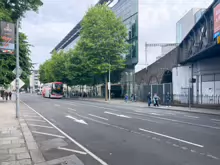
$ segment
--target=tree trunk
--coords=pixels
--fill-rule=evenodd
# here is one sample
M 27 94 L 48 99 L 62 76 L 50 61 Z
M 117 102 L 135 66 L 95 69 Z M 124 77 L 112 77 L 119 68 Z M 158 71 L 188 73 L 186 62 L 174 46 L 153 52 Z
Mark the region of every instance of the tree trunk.
M 109 100 L 108 99 L 108 86 L 107 77 L 107 73 L 105 76 L 105 101 Z

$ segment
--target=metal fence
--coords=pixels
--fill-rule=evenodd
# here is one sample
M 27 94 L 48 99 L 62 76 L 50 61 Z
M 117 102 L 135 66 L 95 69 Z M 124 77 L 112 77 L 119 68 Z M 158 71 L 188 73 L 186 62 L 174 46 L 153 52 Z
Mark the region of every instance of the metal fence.
M 184 94 L 173 94 L 172 84 L 168 83 L 170 84 L 166 84 L 148 85 L 136 85 L 135 89 L 137 97 L 137 100 L 140 101 L 147 102 L 147 97 L 149 93 L 151 94 L 151 98 L 153 98 L 153 95 L 156 93 L 160 98 L 160 104 L 166 104 L 166 94 L 169 92 L 171 100 L 170 99 L 170 104 L 175 105 L 184 105 L 186 106 L 190 104 L 192 105 L 211 106 L 220 106 L 220 95 L 211 95 L 213 96 L 207 95 L 201 95 L 193 96 L 192 90 L 189 90 L 189 88 L 185 89 L 183 93 Z
M 135 90 L 136 96 L 137 94 L 137 98 L 139 101 L 143 101 L 145 102 L 147 101 L 147 97 L 150 92 L 151 95 L 151 99 L 155 93 L 160 97 L 162 103 L 165 99 L 165 95 L 168 91 L 172 96 L 172 84 L 170 83 L 167 84 L 163 84 L 149 85 L 136 85 Z

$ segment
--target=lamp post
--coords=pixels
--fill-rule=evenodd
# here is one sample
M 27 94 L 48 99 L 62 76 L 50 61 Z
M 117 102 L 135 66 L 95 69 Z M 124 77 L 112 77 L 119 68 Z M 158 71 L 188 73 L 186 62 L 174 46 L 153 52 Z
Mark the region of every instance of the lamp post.
M 20 69 L 19 62 L 19 19 L 17 19 L 16 26 L 16 118 L 19 118 L 19 112 L 20 108 L 19 101 L 19 67 Z

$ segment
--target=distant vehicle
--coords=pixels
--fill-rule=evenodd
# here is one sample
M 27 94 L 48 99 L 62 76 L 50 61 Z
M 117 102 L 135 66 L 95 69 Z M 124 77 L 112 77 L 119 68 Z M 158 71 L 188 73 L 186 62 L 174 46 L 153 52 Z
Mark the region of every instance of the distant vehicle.
M 43 85 L 42 90 L 42 95 L 43 97 L 52 98 L 62 98 L 64 94 L 63 89 L 63 83 L 61 82 L 50 82 L 52 83 L 47 83 Z

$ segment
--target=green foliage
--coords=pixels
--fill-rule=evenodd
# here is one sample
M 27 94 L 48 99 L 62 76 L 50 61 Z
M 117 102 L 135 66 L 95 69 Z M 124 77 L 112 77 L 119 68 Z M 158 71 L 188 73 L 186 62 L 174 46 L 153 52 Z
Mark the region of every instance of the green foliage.
M 33 11 L 37 12 L 39 7 L 43 5 L 42 1 L 40 0 L 0 0 L 0 4 L 1 8 L 4 8 L 7 12 L 9 16 L 10 14 L 10 18 L 14 21 L 21 17 L 23 17 L 26 11 Z
M 4 84 L 5 85 L 11 83 L 15 77 L 15 75 L 11 72 L 15 69 L 16 65 L 16 57 L 17 56 L 13 55 L 0 54 L 0 84 Z M 32 69 L 32 65 L 30 57 L 30 46 L 27 42 L 27 37 L 24 33 L 20 33 L 19 35 L 19 39 L 20 49 L 19 48 L 20 56 L 20 67 L 21 67 L 23 71 L 21 77 L 23 80 L 27 79 L 31 72 L 30 70 Z
M 4 21 L 13 22 L 15 23 L 18 18 L 23 17 L 25 12 L 28 11 L 37 11 L 39 7 L 39 6 L 43 5 L 42 1 L 40 0 L 0 0 L 0 21 Z M 20 67 L 22 68 L 23 72 L 21 76 L 21 79 L 28 83 L 27 79 L 30 73 L 31 68 L 32 70 L 32 65 L 30 57 L 30 47 L 31 45 L 27 43 L 27 36 L 23 33 L 19 33 L 19 40 L 20 48 L 19 52 L 20 56 Z M 10 83 L 15 77 L 15 76 L 12 72 L 16 65 L 16 60 L 15 55 L 10 55 L 0 54 L 0 84 L 4 84 L 5 85 Z
M 117 18 L 115 14 L 105 5 L 98 5 L 98 6 L 90 8 L 87 13 L 82 22 L 82 29 L 80 35 L 80 39 L 74 49 L 67 52 L 53 52 L 52 57 L 40 66 L 40 81 L 44 83 L 48 82 L 57 81 L 61 81 L 70 85 L 94 85 L 104 83 L 105 78 L 110 66 L 111 72 L 111 82 L 119 82 L 121 77 L 121 73 L 125 66 L 125 62 L 122 56 L 128 53 L 129 47 L 127 41 L 127 30 L 121 19 Z
M 127 42 L 127 29 L 120 18 L 117 18 L 113 11 L 112 11 L 105 5 L 99 5 L 89 9 L 83 20 L 81 25 L 82 29 L 80 35 L 80 42 L 79 46 L 82 51 L 84 51 L 85 55 L 88 57 L 90 64 L 93 68 L 92 69 L 95 74 L 104 74 L 108 72 L 110 63 L 111 72 L 112 71 L 125 68 L 125 61 L 122 57 L 122 55 L 127 54 L 129 49 L 129 46 Z

